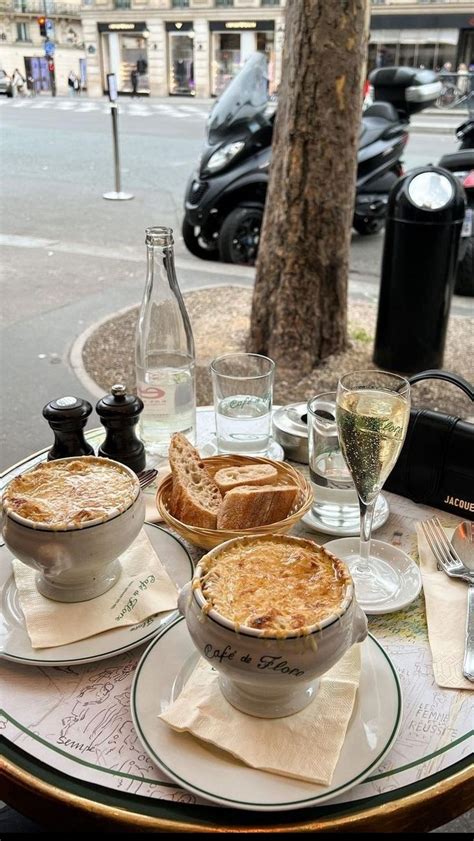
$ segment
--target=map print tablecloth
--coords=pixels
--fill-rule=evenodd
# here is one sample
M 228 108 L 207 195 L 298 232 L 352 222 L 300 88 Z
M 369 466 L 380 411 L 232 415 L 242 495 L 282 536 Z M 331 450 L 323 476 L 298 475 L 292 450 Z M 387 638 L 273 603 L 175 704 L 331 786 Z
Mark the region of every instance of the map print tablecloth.
M 48 668 L 23 666 L 0 659 L 0 734 L 35 758 L 72 777 L 141 796 L 190 803 L 200 802 L 195 796 L 180 789 L 157 768 L 143 750 L 133 727 L 130 711 L 130 692 L 134 670 L 144 651 L 142 647 L 114 658 L 86 665 Z M 472 733 L 473 693 L 438 688 L 434 681 L 422 593 L 414 604 L 399 613 L 369 619 L 369 629 L 386 649 L 399 673 L 402 686 L 404 709 L 401 730 L 394 746 L 382 764 L 366 781 L 332 801 L 336 803 L 348 802 L 396 790 L 430 776 L 458 762 L 472 752 Z M 374 536 L 399 546 L 416 558 L 415 521 L 433 516 L 433 510 L 387 493 L 390 509 L 389 520 Z M 309 532 L 301 524 L 294 532 L 325 542 L 333 538 Z M 445 525 L 456 525 L 459 519 L 448 514 L 440 514 Z M 196 561 L 203 552 L 189 547 Z

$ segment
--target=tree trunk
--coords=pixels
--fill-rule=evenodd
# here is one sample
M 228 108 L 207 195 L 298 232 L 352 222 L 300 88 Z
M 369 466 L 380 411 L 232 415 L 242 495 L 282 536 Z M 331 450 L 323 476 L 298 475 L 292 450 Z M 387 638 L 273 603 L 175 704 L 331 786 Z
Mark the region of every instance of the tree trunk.
M 272 147 L 272 163 L 259 251 L 248 350 L 269 355 L 283 368 L 295 368 L 304 375 L 326 356 L 345 349 L 347 324 L 347 290 L 351 226 L 354 202 L 358 140 L 369 25 L 369 0 L 288 0 L 282 79 L 278 94 L 278 107 Z

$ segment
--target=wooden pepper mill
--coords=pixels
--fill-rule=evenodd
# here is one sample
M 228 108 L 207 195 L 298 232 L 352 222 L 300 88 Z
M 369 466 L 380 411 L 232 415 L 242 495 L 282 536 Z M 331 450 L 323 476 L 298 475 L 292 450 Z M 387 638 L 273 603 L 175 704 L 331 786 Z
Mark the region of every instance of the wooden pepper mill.
M 146 455 L 144 446 L 136 434 L 136 425 L 143 407 L 143 402 L 139 397 L 126 393 L 126 387 L 121 384 L 114 384 L 111 389 L 111 393 L 104 396 L 96 405 L 96 411 L 107 432 L 105 440 L 99 448 L 97 455 L 115 460 L 127 466 L 137 473 L 145 469 Z
M 87 455 L 94 455 L 94 448 L 86 442 L 83 430 L 92 411 L 92 405 L 86 400 L 70 396 L 65 396 L 52 401 L 43 408 L 43 415 L 48 422 L 54 433 L 55 439 L 53 446 L 48 454 L 48 460 Z

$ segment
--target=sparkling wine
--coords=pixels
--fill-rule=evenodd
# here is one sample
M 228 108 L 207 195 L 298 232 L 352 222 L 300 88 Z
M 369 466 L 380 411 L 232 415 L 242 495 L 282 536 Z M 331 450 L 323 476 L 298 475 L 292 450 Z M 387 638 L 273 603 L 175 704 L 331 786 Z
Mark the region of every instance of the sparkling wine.
M 344 392 L 339 399 L 336 411 L 336 415 L 342 451 L 360 497 L 365 502 L 370 502 L 379 492 L 396 461 L 403 443 L 409 418 L 409 403 L 402 397 L 389 391 L 370 389 L 361 389 Z

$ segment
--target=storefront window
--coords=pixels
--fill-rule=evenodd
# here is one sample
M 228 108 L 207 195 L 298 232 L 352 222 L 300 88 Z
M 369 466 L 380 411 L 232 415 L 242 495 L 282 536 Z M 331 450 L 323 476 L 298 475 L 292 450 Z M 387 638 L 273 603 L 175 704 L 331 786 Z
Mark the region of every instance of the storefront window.
M 456 60 L 456 53 L 457 49 L 455 45 L 447 44 L 443 44 L 441 42 L 438 46 L 438 51 L 437 62 L 435 68 L 437 70 L 441 70 L 447 64 L 451 64 L 451 68 L 455 68 Z
M 212 94 L 219 97 L 230 82 L 239 71 L 249 56 L 257 51 L 264 53 L 267 59 L 269 80 L 269 93 L 273 92 L 275 88 L 275 34 L 273 28 L 273 22 L 268 22 L 268 28 L 257 28 L 257 22 L 246 22 L 241 24 L 243 30 L 231 32 L 220 30 L 211 23 L 212 41 Z M 222 28 L 229 26 L 231 24 L 223 24 Z
M 119 93 L 149 93 L 147 40 L 145 36 L 149 33 L 145 30 L 138 33 L 124 32 L 103 32 L 101 42 L 102 70 L 103 87 L 105 91 L 107 74 L 112 73 L 116 74 Z
M 417 66 L 421 68 L 430 69 L 434 69 L 437 63 L 437 44 L 432 43 L 418 44 Z
M 147 51 L 146 46 L 146 40 L 142 36 L 128 35 L 120 35 L 121 72 L 122 91 L 133 91 L 133 84 L 132 71 L 136 70 L 138 74 L 136 91 L 140 93 L 149 92 Z
M 240 33 L 218 33 L 214 33 L 213 91 L 214 95 L 219 96 L 239 70 L 241 65 L 241 37 Z
M 418 44 L 399 44 L 399 54 L 398 63 L 402 66 L 406 66 L 413 67 L 417 66 L 417 60 Z
M 257 51 L 264 53 L 267 60 L 269 83 L 269 92 L 273 93 L 275 85 L 275 75 L 274 68 L 275 62 L 274 39 L 274 32 L 256 32 L 256 45 Z
M 173 95 L 195 95 L 194 69 L 194 44 L 193 33 L 173 33 L 169 32 L 169 92 Z

